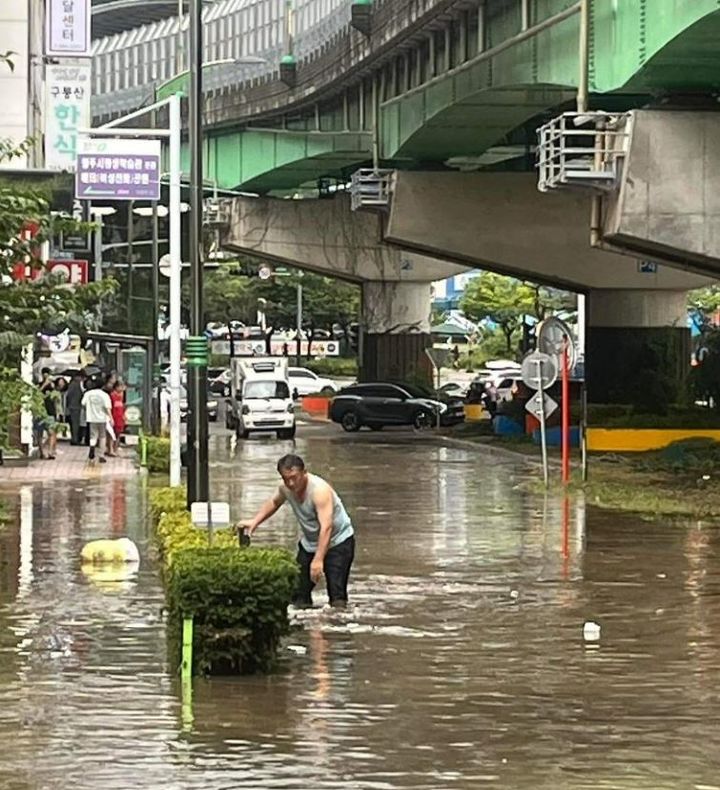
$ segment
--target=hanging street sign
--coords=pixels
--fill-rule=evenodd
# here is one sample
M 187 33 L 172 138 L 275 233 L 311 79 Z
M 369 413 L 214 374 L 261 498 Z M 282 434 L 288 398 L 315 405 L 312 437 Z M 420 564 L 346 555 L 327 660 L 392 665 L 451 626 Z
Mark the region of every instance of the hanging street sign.
M 91 57 L 91 0 L 46 0 L 46 30 L 45 55 L 49 57 Z
M 532 389 L 546 389 L 552 386 L 557 380 L 557 366 L 555 361 L 552 357 L 545 353 L 536 351 L 527 355 L 523 360 L 521 364 L 521 377 L 525 385 Z
M 527 402 L 525 406 L 526 410 L 537 419 L 540 420 L 543 415 L 541 408 L 541 399 L 540 401 L 541 392 L 537 391 Z M 557 410 L 558 405 L 546 392 L 542 393 L 543 398 L 542 402 L 544 409 L 544 418 L 547 419 Z
M 91 120 L 90 106 L 91 88 L 91 61 L 87 60 L 70 65 L 47 65 L 46 70 L 45 113 L 45 164 L 49 170 L 74 171 L 77 155 L 78 129 L 89 127 Z
M 161 145 L 159 140 L 114 139 L 81 137 L 78 144 L 75 196 L 79 199 L 91 199 L 156 201 L 160 199 Z

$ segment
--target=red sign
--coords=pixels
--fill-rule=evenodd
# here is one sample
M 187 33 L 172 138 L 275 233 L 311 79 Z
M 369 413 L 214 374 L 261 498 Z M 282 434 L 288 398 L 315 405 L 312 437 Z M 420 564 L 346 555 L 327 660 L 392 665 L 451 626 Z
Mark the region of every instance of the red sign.
M 50 260 L 46 263 L 44 268 L 35 269 L 25 264 L 17 264 L 13 269 L 13 276 L 15 280 L 40 279 L 46 272 L 61 277 L 68 283 L 72 285 L 83 285 L 88 283 L 88 260 L 72 260 L 60 259 L 58 260 Z

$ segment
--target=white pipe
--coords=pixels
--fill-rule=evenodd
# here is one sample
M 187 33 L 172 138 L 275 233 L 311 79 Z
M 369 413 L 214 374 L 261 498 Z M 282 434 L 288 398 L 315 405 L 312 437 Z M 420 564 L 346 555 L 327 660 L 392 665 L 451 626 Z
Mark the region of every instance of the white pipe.
M 579 38 L 579 77 L 577 97 L 577 112 L 584 113 L 588 111 L 589 88 L 589 38 L 590 16 L 590 4 L 589 0 L 581 0 L 580 5 Z
M 169 206 L 170 228 L 169 232 L 170 278 L 170 467 L 170 486 L 176 487 L 181 484 L 180 381 L 181 341 L 180 335 L 181 323 L 181 146 L 181 110 L 179 94 L 170 97 L 169 116 L 170 142 L 169 147 L 170 171 Z
M 584 360 L 585 356 L 586 334 L 586 295 L 583 293 L 577 293 L 577 345 L 578 357 Z

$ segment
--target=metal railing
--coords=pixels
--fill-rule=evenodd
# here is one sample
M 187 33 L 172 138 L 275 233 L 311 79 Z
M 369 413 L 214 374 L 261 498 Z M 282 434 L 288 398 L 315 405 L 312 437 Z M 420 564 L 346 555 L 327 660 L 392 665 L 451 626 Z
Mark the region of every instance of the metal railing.
M 188 18 L 175 16 L 147 25 L 93 41 L 93 90 L 92 111 L 94 116 L 132 109 L 140 105 L 156 86 L 178 74 L 186 67 Z M 219 0 L 203 10 L 204 34 L 204 58 L 205 62 L 224 61 L 254 56 L 265 61 L 249 68 L 229 65 L 210 70 L 204 77 L 206 91 L 218 90 L 250 79 L 267 78 L 277 70 L 280 58 L 287 52 L 286 0 Z M 313 57 L 334 36 L 350 26 L 351 0 L 295 0 L 294 54 L 299 61 Z
M 538 189 L 542 192 L 563 188 L 590 189 L 599 192 L 612 191 L 618 183 L 620 165 L 626 154 L 629 137 L 629 115 L 625 113 L 590 112 L 584 113 L 566 112 L 538 129 L 539 141 L 537 156 L 537 163 L 539 175 Z
M 391 169 L 367 169 L 355 170 L 351 177 L 350 191 L 351 199 L 351 207 L 353 211 L 361 209 L 389 209 L 393 186 L 395 170 Z

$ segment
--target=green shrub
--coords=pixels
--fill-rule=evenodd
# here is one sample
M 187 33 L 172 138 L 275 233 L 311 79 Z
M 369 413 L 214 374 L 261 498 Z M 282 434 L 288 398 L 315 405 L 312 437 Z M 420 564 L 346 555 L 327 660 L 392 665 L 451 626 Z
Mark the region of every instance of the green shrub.
M 699 407 L 686 407 L 675 405 L 670 405 L 664 414 L 651 414 L 640 411 L 629 406 L 615 405 L 599 405 L 593 404 L 588 406 L 588 425 L 595 427 L 610 428 L 630 428 L 641 429 L 645 428 L 664 429 L 720 429 L 720 414 L 710 409 Z
M 237 548 L 237 543 L 233 549 L 214 548 L 203 551 L 191 550 L 178 551 L 168 572 L 167 591 L 169 614 L 169 632 L 173 634 L 173 643 L 179 647 L 182 617 L 190 615 L 194 618 L 193 671 L 197 674 L 242 674 L 270 670 L 274 665 L 280 640 L 289 630 L 287 611 L 297 580 L 298 568 L 290 553 L 282 549 Z
M 145 440 L 147 444 L 147 467 L 149 472 L 154 473 L 168 473 L 170 466 L 170 440 L 164 437 L 146 436 Z
M 167 566 L 172 565 L 176 553 L 186 549 L 209 549 L 209 530 L 195 527 L 192 523 L 190 513 L 186 510 L 162 513 L 155 529 L 155 543 L 161 558 Z M 213 534 L 213 547 L 222 548 L 233 548 L 238 546 L 238 538 L 232 529 L 214 529 Z
M 694 478 L 700 475 L 714 475 L 720 463 L 720 444 L 708 438 L 699 438 L 674 442 L 661 450 L 645 453 L 635 460 L 636 467 L 644 471 L 673 473 L 673 475 L 690 475 Z
M 328 357 L 319 359 L 309 360 L 305 363 L 307 368 L 322 376 L 331 376 L 354 377 L 358 375 L 358 363 L 356 358 Z
M 273 666 L 280 638 L 290 630 L 287 612 L 299 571 L 292 555 L 283 549 L 239 548 L 237 535 L 230 529 L 215 529 L 211 548 L 208 530 L 195 527 L 186 508 L 186 492 L 184 488 L 163 488 L 150 492 L 150 505 L 154 526 L 155 542 L 165 570 L 164 577 L 170 619 L 168 633 L 172 659 L 179 664 L 182 619 L 192 615 L 194 622 L 193 672 L 221 674 L 265 671 Z
M 163 513 L 170 513 L 183 512 L 187 510 L 187 490 L 185 486 L 180 486 L 176 487 L 164 487 L 151 490 L 149 496 L 151 513 L 153 526 L 156 527 L 160 518 Z

